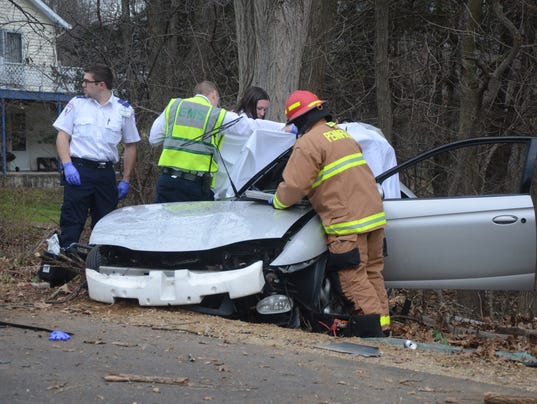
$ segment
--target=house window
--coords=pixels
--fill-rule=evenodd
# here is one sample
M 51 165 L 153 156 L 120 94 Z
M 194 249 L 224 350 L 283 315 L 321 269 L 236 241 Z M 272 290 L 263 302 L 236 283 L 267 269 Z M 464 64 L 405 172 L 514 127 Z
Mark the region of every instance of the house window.
M 5 57 L 6 62 L 11 63 L 23 63 L 22 52 L 22 38 L 21 34 L 10 32 L 6 32 L 6 52 Z
M 0 55 L 3 59 L 5 63 L 15 63 L 19 64 L 23 63 L 22 34 L 14 32 L 0 31 Z

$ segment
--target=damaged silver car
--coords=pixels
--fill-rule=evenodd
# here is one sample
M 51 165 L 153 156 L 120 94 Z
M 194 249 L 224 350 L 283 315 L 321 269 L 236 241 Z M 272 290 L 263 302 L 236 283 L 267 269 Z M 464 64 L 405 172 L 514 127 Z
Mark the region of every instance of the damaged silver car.
M 327 250 L 320 220 L 306 201 L 285 211 L 274 209 L 266 203 L 266 195 L 274 193 L 291 150 L 276 150 L 271 151 L 269 162 L 248 179 L 237 184 L 236 196 L 228 200 L 131 206 L 119 209 L 104 217 L 94 228 L 89 242 L 93 247 L 88 256 L 86 274 L 90 298 L 112 304 L 118 299 L 133 299 L 143 306 L 185 305 L 204 312 L 228 316 L 254 315 L 288 326 L 297 326 L 315 313 L 328 314 L 344 313 L 349 307 L 326 267 Z M 421 154 L 378 176 L 378 184 L 398 173 L 402 186 L 401 198 L 383 200 L 388 223 L 386 230 L 385 284 L 389 288 L 512 290 L 533 290 L 535 286 L 536 258 L 536 234 L 535 211 L 530 192 L 537 154 L 537 137 L 496 137 L 470 139 L 448 144 Z M 243 153 L 243 166 L 260 165 L 252 154 Z

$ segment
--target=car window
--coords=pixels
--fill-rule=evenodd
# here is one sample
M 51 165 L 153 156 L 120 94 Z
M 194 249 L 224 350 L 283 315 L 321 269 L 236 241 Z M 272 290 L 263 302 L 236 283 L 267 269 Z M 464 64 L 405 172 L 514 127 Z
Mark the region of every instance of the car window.
M 417 198 L 426 198 L 513 194 L 521 193 L 530 141 L 526 142 L 486 143 L 471 144 L 457 148 L 448 148 L 431 154 L 399 170 L 400 182 Z

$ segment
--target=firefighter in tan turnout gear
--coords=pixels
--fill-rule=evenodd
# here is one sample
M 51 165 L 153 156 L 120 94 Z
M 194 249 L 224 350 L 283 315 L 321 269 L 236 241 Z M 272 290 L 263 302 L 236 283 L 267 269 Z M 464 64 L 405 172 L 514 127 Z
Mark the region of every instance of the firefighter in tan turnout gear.
M 326 234 L 329 253 L 328 270 L 337 272 L 343 293 L 354 305 L 354 315 L 361 310 L 367 320 L 366 331 L 360 331 L 361 336 L 380 336 L 388 333 L 390 322 L 387 296 L 382 273 L 384 265 L 383 255 L 385 216 L 381 199 L 374 177 L 363 156 L 361 147 L 349 134 L 331 122 L 331 116 L 324 107 L 325 102 L 309 91 L 297 90 L 290 95 L 286 103 L 285 113 L 289 124 L 293 123 L 301 136 L 297 141 L 283 174 L 283 181 L 279 185 L 272 201 L 273 207 L 277 209 L 286 209 L 306 196 L 320 217 Z M 351 320 L 361 316 L 351 316 Z

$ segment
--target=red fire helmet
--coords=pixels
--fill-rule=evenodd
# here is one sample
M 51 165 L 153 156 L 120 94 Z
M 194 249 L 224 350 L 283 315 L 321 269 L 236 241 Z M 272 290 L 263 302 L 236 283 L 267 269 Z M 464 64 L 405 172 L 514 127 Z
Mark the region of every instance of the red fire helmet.
M 290 123 L 297 118 L 302 115 L 315 108 L 319 107 L 327 101 L 323 100 L 320 100 L 316 95 L 309 91 L 301 90 L 297 90 L 291 93 L 286 103 L 285 109 L 285 113 L 289 124 Z

